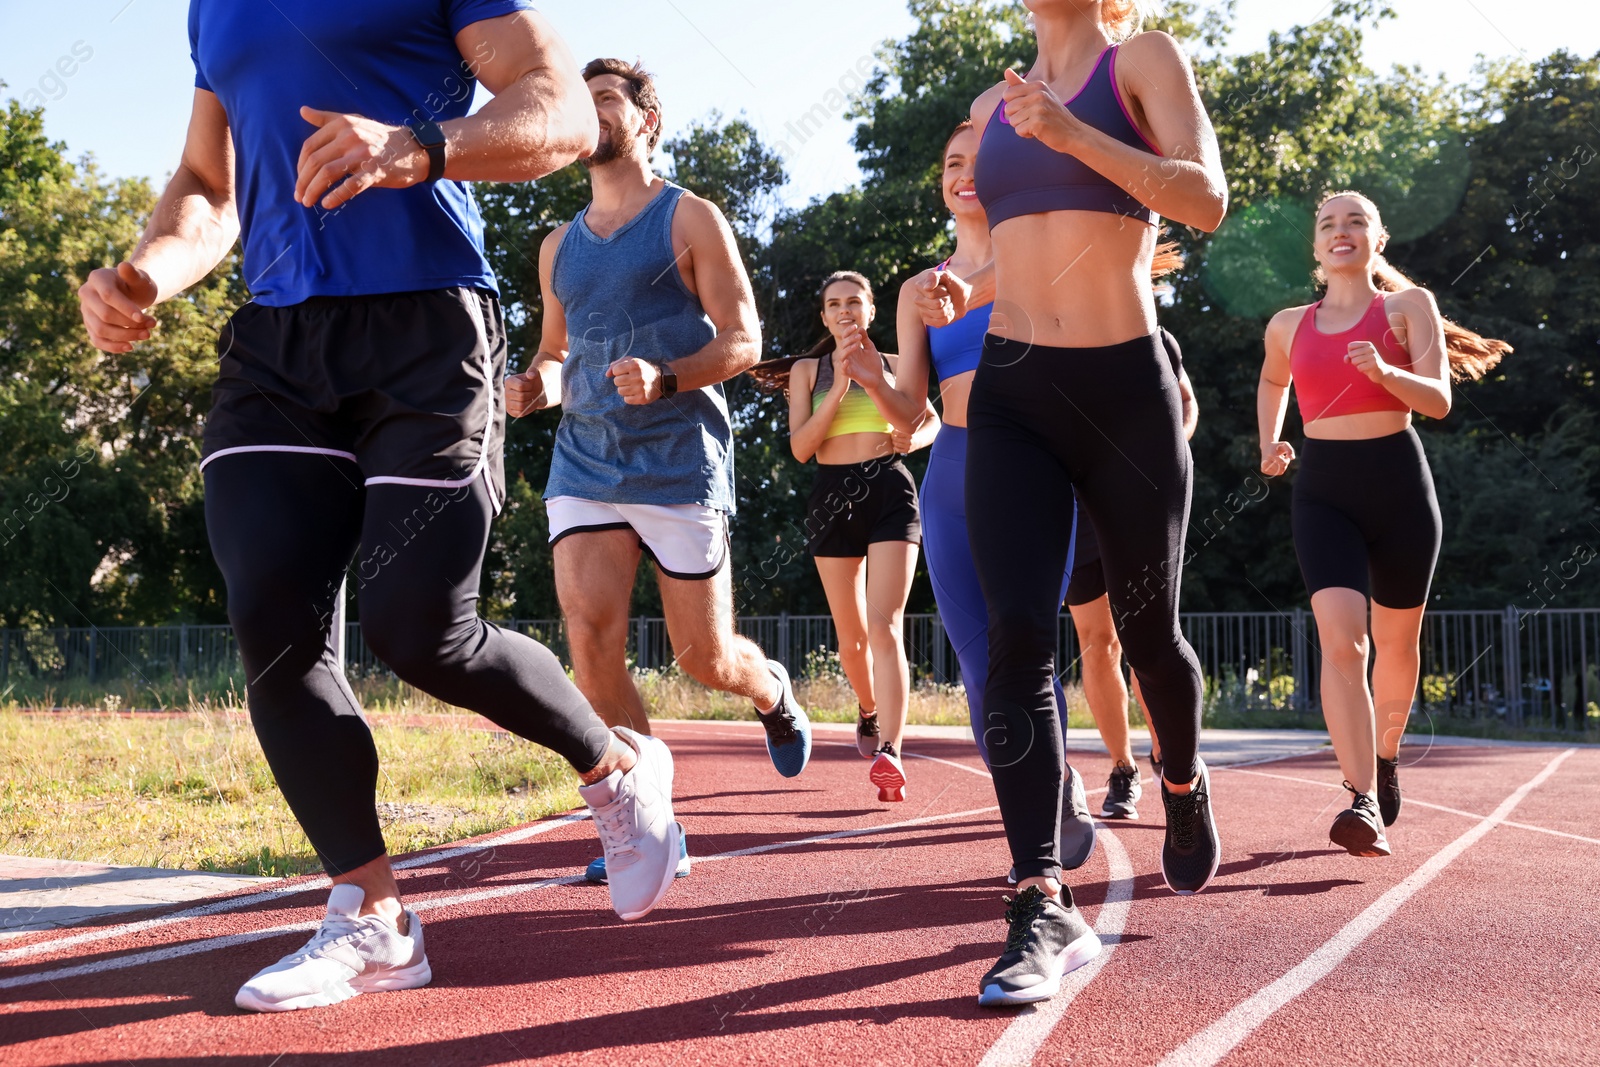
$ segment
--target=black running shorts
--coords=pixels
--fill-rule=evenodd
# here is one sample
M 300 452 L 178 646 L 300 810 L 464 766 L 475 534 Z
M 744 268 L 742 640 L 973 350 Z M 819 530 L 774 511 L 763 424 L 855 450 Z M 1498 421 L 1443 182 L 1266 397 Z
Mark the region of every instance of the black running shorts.
M 920 545 L 921 527 L 915 482 L 899 457 L 889 460 L 874 460 L 863 463 L 819 465 L 804 524 L 808 546 L 813 556 L 855 558 L 866 557 L 869 544 L 881 542 L 907 542 Z
M 503 472 L 505 335 L 498 301 L 490 292 L 458 288 L 350 297 L 318 297 L 284 308 L 249 303 L 234 314 L 218 338 L 219 371 L 203 436 L 202 467 L 231 454 L 263 452 L 298 452 L 341 457 L 357 464 L 365 483 L 460 488 L 484 475 L 496 510 L 504 500 Z

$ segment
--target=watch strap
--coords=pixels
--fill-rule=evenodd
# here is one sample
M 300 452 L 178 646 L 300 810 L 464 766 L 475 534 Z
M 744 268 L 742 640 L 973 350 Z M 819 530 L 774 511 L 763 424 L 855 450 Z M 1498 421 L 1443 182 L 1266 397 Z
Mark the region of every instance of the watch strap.
M 663 399 L 672 397 L 676 395 L 678 387 L 677 375 L 664 363 L 657 363 L 661 373 L 661 391 Z
M 445 154 L 445 135 L 437 123 L 425 120 L 411 124 L 410 129 L 418 144 L 426 150 L 429 158 L 429 167 L 426 181 L 433 182 L 443 177 L 446 163 Z

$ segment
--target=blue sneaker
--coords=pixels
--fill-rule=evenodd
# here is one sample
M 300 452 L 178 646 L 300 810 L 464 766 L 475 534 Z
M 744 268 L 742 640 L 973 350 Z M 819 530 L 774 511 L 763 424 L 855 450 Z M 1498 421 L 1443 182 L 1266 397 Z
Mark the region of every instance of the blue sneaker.
M 674 878 L 686 878 L 690 873 L 691 864 L 686 842 L 686 833 L 679 823 L 680 847 L 679 860 L 674 874 Z M 595 884 L 608 884 L 607 879 L 605 857 L 601 856 L 592 861 L 585 870 L 585 880 Z
M 812 748 L 811 725 L 809 718 L 794 696 L 792 685 L 786 669 L 778 661 L 768 660 L 768 668 L 781 685 L 781 696 L 775 709 L 769 713 L 756 712 L 765 730 L 768 752 L 775 767 L 782 776 L 793 779 L 806 768 Z

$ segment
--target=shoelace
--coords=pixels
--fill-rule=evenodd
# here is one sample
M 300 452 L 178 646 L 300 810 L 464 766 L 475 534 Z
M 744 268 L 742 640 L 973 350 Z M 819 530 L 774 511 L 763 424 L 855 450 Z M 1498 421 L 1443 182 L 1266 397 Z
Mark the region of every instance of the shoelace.
M 879 723 L 876 714 L 869 716 L 861 713 L 858 706 L 858 719 L 857 730 L 859 735 L 865 737 L 876 737 L 880 735 Z
M 1113 801 L 1125 801 L 1131 798 L 1133 785 L 1137 775 L 1137 768 L 1131 768 L 1126 770 L 1118 766 L 1113 768 L 1108 783 L 1108 794 Z
M 1375 820 L 1378 816 L 1378 808 L 1373 798 L 1367 794 L 1358 792 L 1347 780 L 1342 783 L 1344 788 L 1353 794 L 1352 808 L 1358 810 L 1364 815 Z
M 1203 786 L 1198 781 L 1189 793 L 1180 795 L 1166 793 L 1168 825 L 1171 829 L 1174 843 L 1180 850 L 1193 847 L 1196 837 L 1196 827 L 1199 805 L 1206 797 Z
M 776 745 L 782 745 L 798 740 L 798 734 L 794 717 L 788 708 L 787 689 L 776 710 L 769 713 L 759 713 L 758 716 L 761 720 L 770 741 Z
M 593 816 L 606 858 L 608 871 L 625 866 L 637 852 L 630 822 L 631 808 L 626 802 L 632 795 L 631 788 L 625 785 L 612 802 L 593 812 Z
M 363 932 L 363 925 L 356 919 L 336 914 L 325 917 L 314 935 L 292 958 L 297 959 L 308 959 L 333 946 L 342 940 L 349 939 Z
M 898 759 L 898 755 L 892 743 L 886 743 L 876 750 L 875 755 L 886 755 L 892 758 Z
M 1031 928 L 1032 922 L 1042 910 L 1045 897 L 1042 891 L 1035 886 L 1031 886 L 1013 897 L 1004 899 L 1008 906 L 1003 920 L 1008 924 L 1008 934 L 1005 947 L 1006 951 L 1014 951 L 1022 947 Z

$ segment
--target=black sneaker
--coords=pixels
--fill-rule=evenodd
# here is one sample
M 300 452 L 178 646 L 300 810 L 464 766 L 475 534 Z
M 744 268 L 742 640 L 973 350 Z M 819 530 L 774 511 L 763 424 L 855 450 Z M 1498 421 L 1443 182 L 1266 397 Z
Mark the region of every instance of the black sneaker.
M 1096 829 L 1088 804 L 1081 776 L 1069 765 L 1065 769 L 1068 780 L 1064 783 L 1059 847 L 1060 864 L 1064 870 L 1074 870 L 1083 866 L 1092 855 L 1096 841 Z
M 1339 813 L 1329 831 L 1330 841 L 1346 849 L 1352 855 L 1362 857 L 1386 857 L 1392 854 L 1384 832 L 1378 805 L 1370 795 L 1358 792 L 1346 781 L 1343 786 L 1355 795 L 1351 807 Z
M 1378 806 L 1384 827 L 1393 825 L 1401 809 L 1402 797 L 1397 775 L 1398 769 L 1398 753 L 1396 758 L 1391 760 L 1377 757 L 1377 780 L 1376 789 Z
M 1112 770 L 1108 783 L 1107 794 L 1102 804 L 1100 816 L 1107 819 L 1138 819 L 1137 801 L 1142 797 L 1142 787 L 1138 767 L 1125 765 L 1119 762 Z
M 866 759 L 875 759 L 879 746 L 880 728 L 876 713 L 869 716 L 858 706 L 858 720 L 856 726 L 856 734 L 859 754 Z
M 1170 889 L 1176 893 L 1187 895 L 1202 891 L 1215 875 L 1220 859 L 1220 842 L 1210 805 L 1208 768 L 1197 757 L 1196 764 L 1198 773 L 1194 786 L 1188 794 L 1172 794 L 1162 781 L 1161 788 L 1167 823 L 1162 858 L 1163 876 Z
M 1072 902 L 1070 890 L 1064 885 L 1060 904 L 1033 885 L 1009 899 L 1005 919 L 1009 930 L 1003 954 L 980 982 L 979 1004 L 985 1006 L 1023 1005 L 1047 999 L 1059 991 L 1062 976 L 1093 960 L 1101 950 L 1101 941 Z

